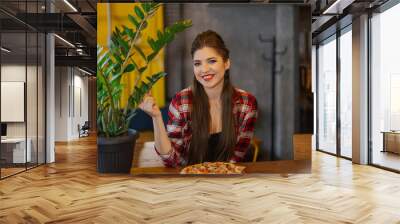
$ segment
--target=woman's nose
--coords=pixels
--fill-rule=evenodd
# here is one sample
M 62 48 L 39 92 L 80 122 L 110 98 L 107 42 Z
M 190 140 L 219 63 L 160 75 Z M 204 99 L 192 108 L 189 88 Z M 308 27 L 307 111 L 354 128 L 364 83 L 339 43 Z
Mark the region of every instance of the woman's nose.
M 205 62 L 205 64 L 201 66 L 201 72 L 204 72 L 202 73 L 207 72 L 208 72 L 209 68 L 209 67 Z

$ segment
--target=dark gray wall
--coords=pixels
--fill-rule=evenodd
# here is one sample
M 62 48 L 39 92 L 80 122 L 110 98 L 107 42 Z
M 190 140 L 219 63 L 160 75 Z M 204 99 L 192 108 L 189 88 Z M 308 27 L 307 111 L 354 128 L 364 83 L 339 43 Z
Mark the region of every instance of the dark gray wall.
M 167 47 L 166 67 L 167 75 L 167 95 L 170 99 L 175 93 L 191 84 L 193 79 L 193 70 L 190 52 L 191 44 L 197 34 L 208 29 L 214 30 L 221 35 L 230 51 L 231 66 L 230 73 L 234 85 L 252 93 L 257 99 L 259 107 L 259 115 L 255 135 L 263 141 L 260 156 L 262 160 L 273 159 L 292 159 L 292 135 L 300 130 L 296 130 L 297 110 L 299 95 L 302 90 L 299 86 L 299 66 L 301 58 L 299 56 L 299 46 L 310 40 L 310 27 L 303 24 L 298 24 L 299 16 L 307 16 L 311 22 L 310 12 L 307 7 L 289 5 L 243 4 L 221 4 L 213 3 L 199 4 L 194 3 L 190 4 L 166 4 L 166 26 L 180 19 L 191 19 L 194 25 L 179 36 Z M 311 67 L 311 58 L 302 61 L 306 66 Z M 275 72 L 275 82 L 273 82 L 273 64 L 275 64 L 275 70 L 281 70 Z M 271 41 L 275 36 L 276 42 L 275 50 Z M 280 55 L 273 52 L 274 51 L 283 51 Z M 268 41 L 263 43 L 259 36 Z M 297 34 L 302 31 L 302 38 Z M 271 90 L 275 87 L 275 95 Z M 304 46 L 301 54 L 304 55 Z

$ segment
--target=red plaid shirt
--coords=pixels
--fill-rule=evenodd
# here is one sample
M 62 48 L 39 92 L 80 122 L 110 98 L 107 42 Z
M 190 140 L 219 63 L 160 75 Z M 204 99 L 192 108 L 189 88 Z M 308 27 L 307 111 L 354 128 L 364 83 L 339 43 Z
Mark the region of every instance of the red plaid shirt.
M 169 108 L 168 116 L 169 116 L 167 127 L 168 136 L 171 142 L 172 149 L 168 155 L 162 155 L 155 149 L 157 153 L 162 159 L 166 167 L 186 166 L 189 147 L 192 135 L 192 131 L 190 127 L 191 120 L 190 115 L 192 107 L 192 91 L 190 87 L 178 92 L 171 102 Z M 230 160 L 230 162 L 240 162 L 244 157 L 249 147 L 254 132 L 254 128 L 257 117 L 257 102 L 255 97 L 249 93 L 236 88 L 234 99 L 234 104 L 233 111 L 237 126 L 236 125 L 237 140 L 234 150 L 234 154 Z

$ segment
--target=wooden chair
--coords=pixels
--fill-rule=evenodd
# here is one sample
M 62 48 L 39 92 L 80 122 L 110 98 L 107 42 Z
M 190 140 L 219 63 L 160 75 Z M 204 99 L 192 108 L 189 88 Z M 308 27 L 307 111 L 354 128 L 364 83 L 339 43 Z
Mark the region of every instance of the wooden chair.
M 293 149 L 293 159 L 296 160 L 311 160 L 311 142 L 312 134 L 294 134 L 292 139 Z M 251 144 L 250 150 L 251 159 L 246 154 L 246 161 L 256 162 L 260 151 L 260 146 L 262 141 L 258 138 L 257 137 L 253 137 Z
M 293 159 L 296 160 L 311 160 L 311 151 L 312 145 L 311 141 L 312 137 L 312 134 L 294 134 L 292 139 L 293 143 Z
M 250 150 L 251 154 L 248 156 L 247 154 L 245 160 L 248 161 L 252 162 L 256 162 L 258 157 L 258 155 L 260 150 L 261 140 L 256 137 L 253 137 L 252 141 L 251 139 L 251 145 Z
M 89 121 L 85 121 L 84 125 L 80 126 L 80 124 L 78 124 L 78 130 L 79 138 L 84 137 L 85 137 L 89 136 L 89 132 L 90 128 Z

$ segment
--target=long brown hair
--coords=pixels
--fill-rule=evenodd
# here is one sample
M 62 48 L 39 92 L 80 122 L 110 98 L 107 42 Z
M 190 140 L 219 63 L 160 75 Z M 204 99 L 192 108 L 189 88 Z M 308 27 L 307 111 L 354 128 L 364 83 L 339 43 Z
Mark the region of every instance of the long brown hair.
M 191 114 L 191 118 L 192 122 L 191 126 L 192 130 L 192 136 L 188 154 L 188 165 L 204 162 L 208 148 L 209 130 L 211 120 L 209 99 L 202 85 L 194 78 L 192 87 L 193 97 L 193 106 Z M 218 161 L 227 161 L 231 158 L 236 141 L 235 120 L 233 114 L 233 104 L 234 88 L 231 83 L 230 79 L 229 70 L 226 70 L 224 77 L 223 89 L 221 94 L 222 110 L 222 133 L 216 148 L 217 152 L 215 153 Z M 210 47 L 216 50 L 218 54 L 222 57 L 225 63 L 229 58 L 229 51 L 226 47 L 225 44 L 220 35 L 213 31 L 208 30 L 199 34 L 198 34 L 192 44 L 191 53 L 193 59 L 193 57 L 195 52 L 204 47 Z

